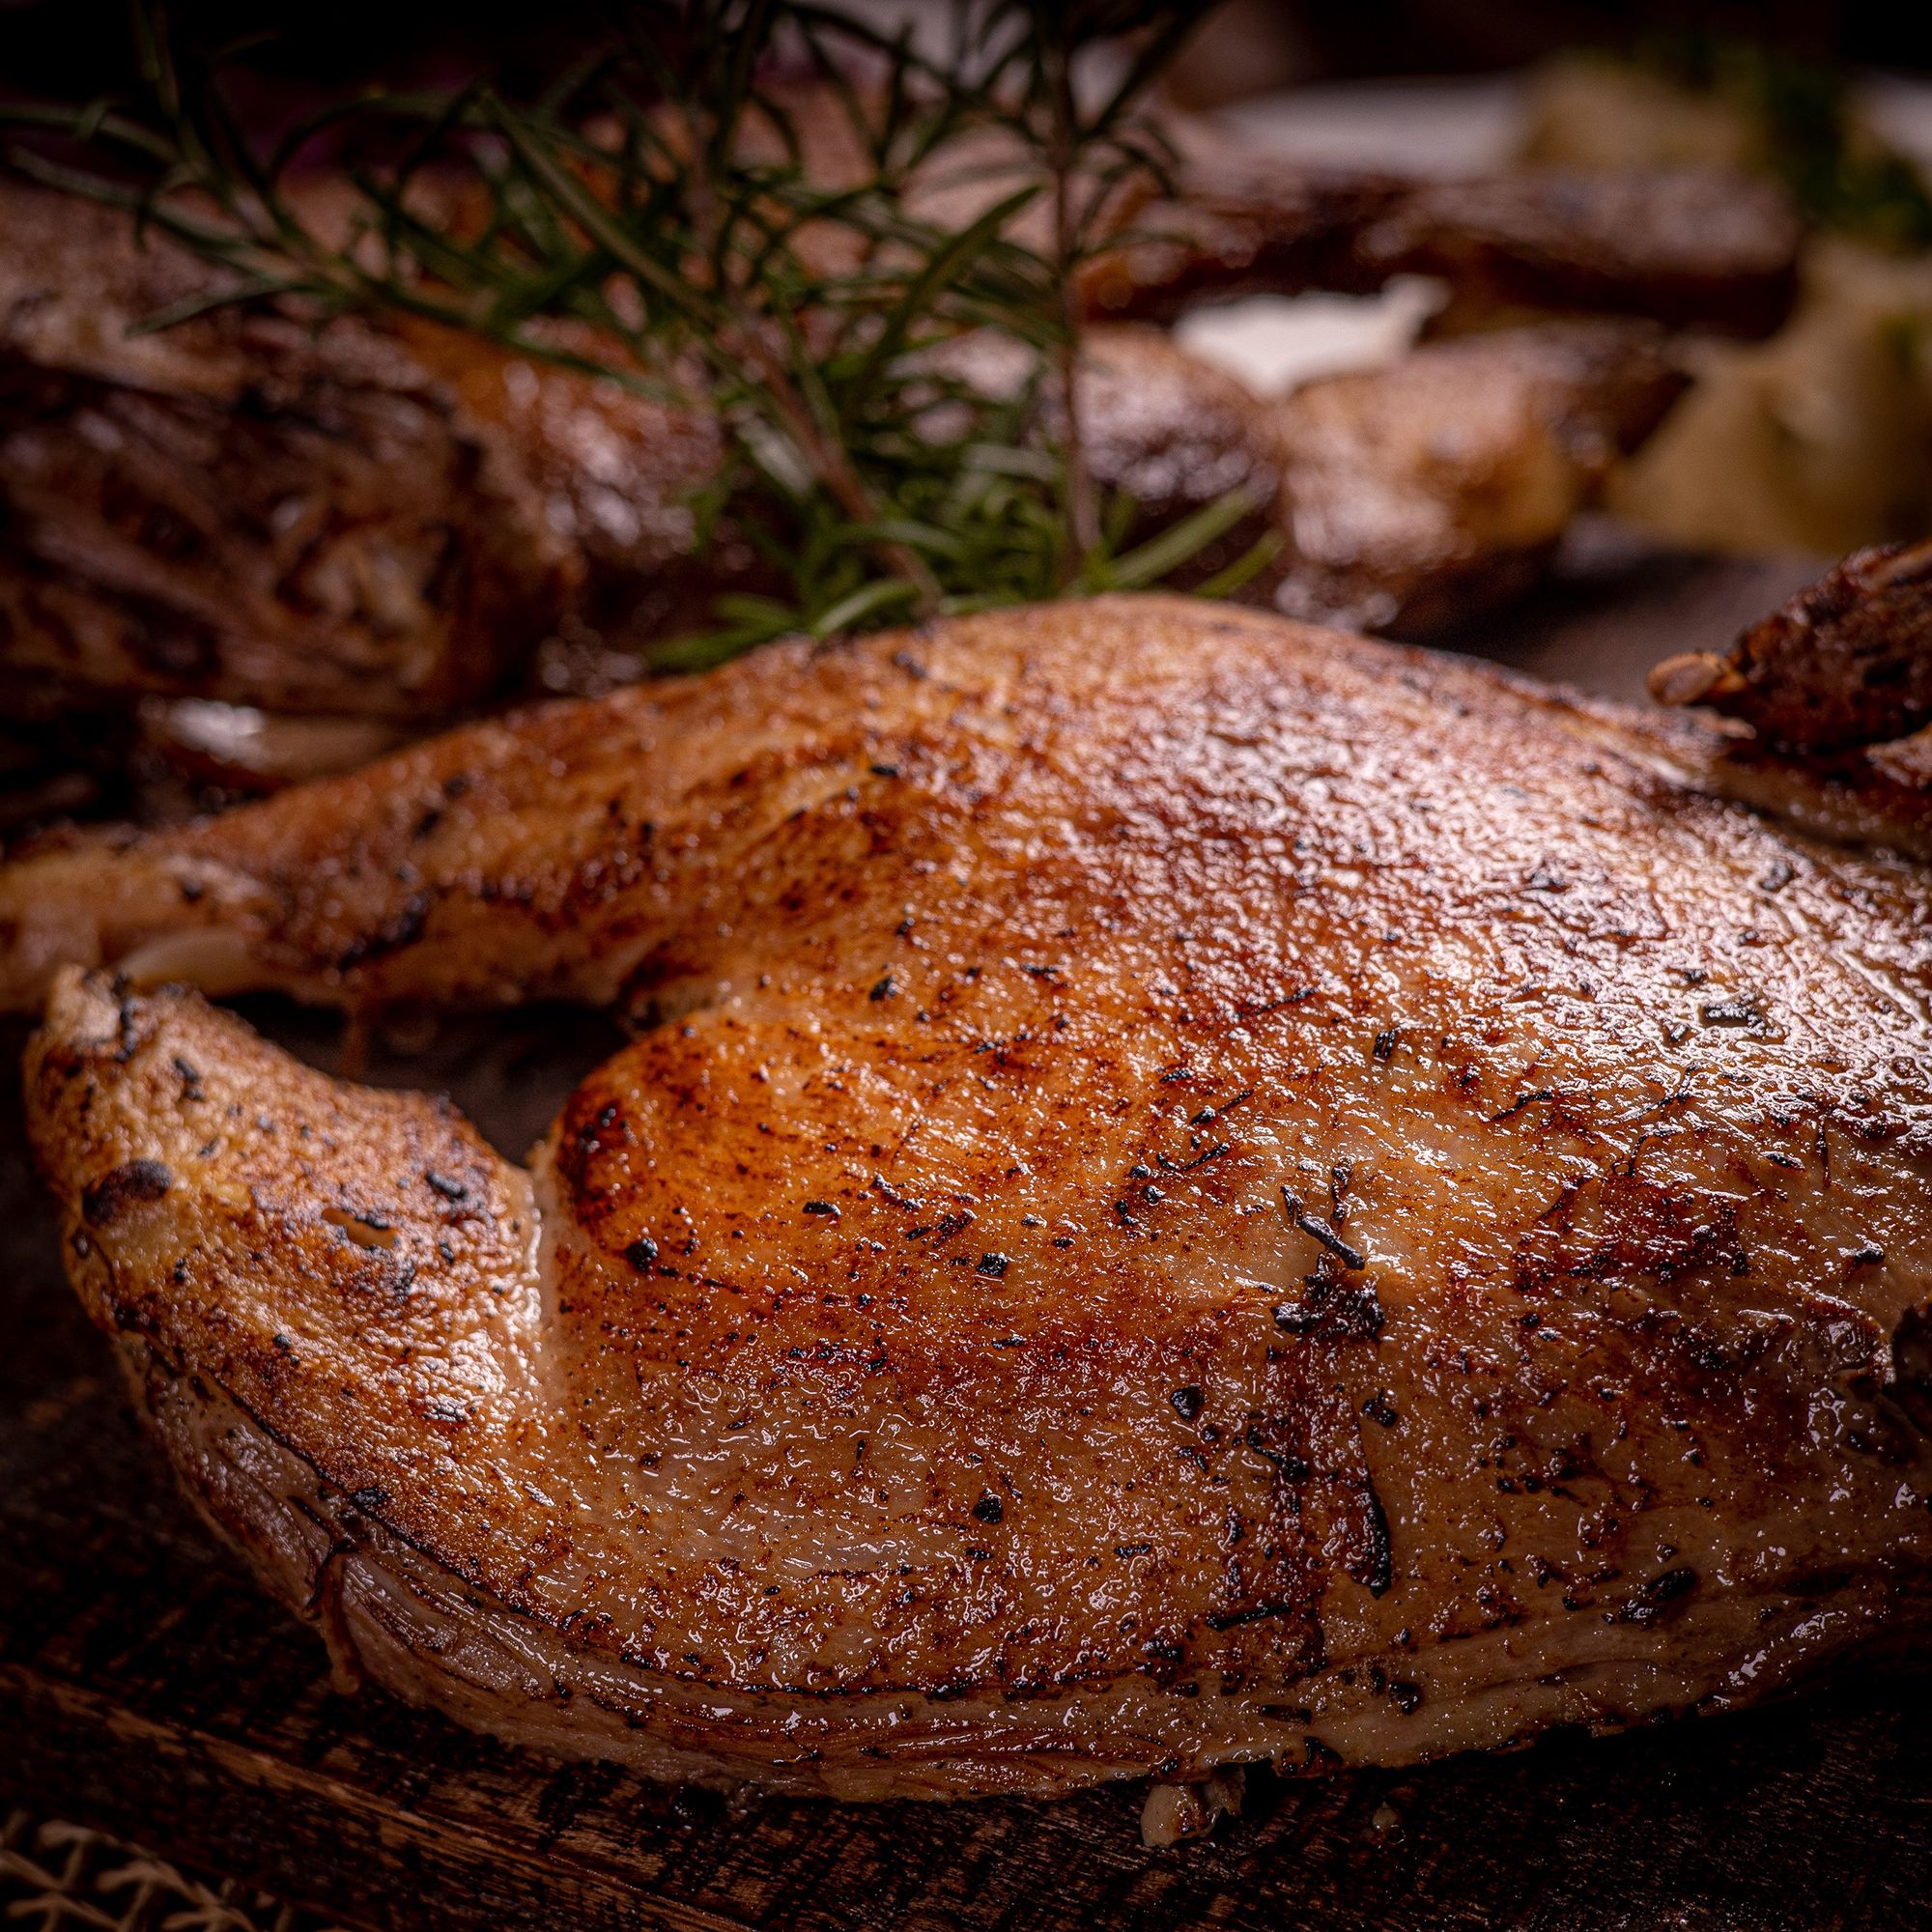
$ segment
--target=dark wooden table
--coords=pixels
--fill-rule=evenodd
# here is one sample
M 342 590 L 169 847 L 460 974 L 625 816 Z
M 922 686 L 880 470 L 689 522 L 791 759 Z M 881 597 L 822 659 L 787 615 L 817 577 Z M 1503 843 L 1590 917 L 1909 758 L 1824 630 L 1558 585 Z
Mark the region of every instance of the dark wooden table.
M 1250 1776 L 1248 1809 L 1206 1843 L 1154 1854 L 1138 1842 L 1138 1788 L 1101 1791 L 1066 1803 L 858 1807 L 773 1800 L 733 1807 L 599 1766 L 562 1767 L 469 1735 L 379 1694 L 336 1695 L 317 1638 L 266 1602 L 188 1512 L 125 1409 L 107 1354 L 62 1283 L 51 1221 L 26 1170 L 14 1100 L 0 1121 L 0 1798 L 120 1833 L 178 1861 L 231 1874 L 371 1928 L 423 1928 L 1026 1927 L 1109 1932 L 1118 1927 L 1532 1928 L 1796 1932 L 1932 1925 L 1932 1679 L 1858 1680 L 1773 1709 L 1605 1740 L 1559 1736 L 1519 1754 L 1310 1780 Z M 1717 640 L 1803 578 L 1798 564 L 1710 566 L 1592 553 L 1580 572 L 1482 640 L 1519 666 L 1632 696 L 1647 664 L 1667 649 Z M 370 1078 L 448 1088 L 506 1150 L 523 1151 L 569 1084 L 611 1044 L 602 1021 L 552 1011 L 379 1043 Z M 326 1065 L 338 1050 L 331 1023 L 265 1003 L 250 1016 Z

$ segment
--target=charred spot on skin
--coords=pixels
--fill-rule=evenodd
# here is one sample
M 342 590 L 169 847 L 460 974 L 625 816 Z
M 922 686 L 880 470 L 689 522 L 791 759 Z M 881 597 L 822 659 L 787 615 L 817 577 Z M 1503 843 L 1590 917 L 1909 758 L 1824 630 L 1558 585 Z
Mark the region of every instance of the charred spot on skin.
M 579 1129 L 575 1138 L 578 1149 L 584 1153 L 594 1155 L 608 1151 L 626 1137 L 619 1107 L 613 1102 L 607 1102 L 586 1125 Z M 618 1129 L 614 1141 L 607 1141 L 605 1137 L 613 1127 Z
M 1755 1000 L 1747 997 L 1731 1000 L 1706 1003 L 1699 1008 L 1699 1018 L 1704 1025 L 1746 1028 L 1761 1025 L 1765 1015 Z
M 453 1204 L 468 1201 L 469 1191 L 466 1184 L 432 1169 L 425 1172 L 424 1179 L 427 1185 L 445 1200 Z
M 1680 1567 L 1663 1573 L 1642 1585 L 1619 1609 L 1605 1614 L 1606 1623 L 1647 1626 L 1661 1621 L 1695 1588 L 1698 1574 L 1690 1567 Z
M 154 1159 L 139 1159 L 119 1165 L 84 1190 L 80 1200 L 82 1217 L 88 1226 L 98 1229 L 107 1227 L 129 1206 L 156 1203 L 167 1193 L 174 1179 L 169 1167 Z
M 376 1215 L 360 1213 L 342 1208 L 329 1208 L 323 1211 L 322 1220 L 336 1228 L 355 1243 L 364 1248 L 387 1250 L 394 1247 L 397 1237 L 392 1227 Z
M 357 936 L 336 959 L 338 970 L 347 971 L 414 946 L 423 937 L 433 902 L 430 894 L 419 892 L 411 895 L 397 913 L 371 932 Z
M 1010 1264 L 1009 1258 L 1004 1254 L 996 1252 L 983 1253 L 976 1265 L 976 1272 L 981 1275 L 996 1278 L 1004 1276 Z
M 919 1211 L 920 1204 L 896 1188 L 880 1174 L 874 1173 L 868 1185 L 892 1206 L 915 1212 Z
M 1204 1406 L 1205 1398 L 1202 1386 L 1189 1384 L 1177 1389 L 1169 1397 L 1171 1406 L 1181 1420 L 1191 1423 L 1199 1417 Z
M 1384 1595 L 1393 1586 L 1393 1546 L 1385 1513 L 1373 1482 L 1365 1479 L 1363 1501 L 1366 1547 L 1357 1551 L 1348 1566 L 1349 1574 L 1377 1599 Z
M 1556 1096 L 1553 1091 L 1548 1089 L 1537 1089 L 1520 1095 L 1497 1113 L 1489 1117 L 1487 1124 L 1495 1125 L 1503 1123 L 1513 1119 L 1530 1106 L 1539 1102 L 1550 1102 L 1555 1100 Z
M 117 1016 L 117 1043 L 114 1058 L 117 1065 L 127 1065 L 131 1059 L 139 1039 L 140 1009 L 134 997 L 128 989 L 128 983 L 125 975 L 117 974 L 115 980 L 115 991 L 118 1002 Z
M 1246 1447 L 1262 1458 L 1284 1479 L 1293 1483 L 1305 1482 L 1313 1473 L 1313 1467 L 1306 1459 L 1281 1440 L 1282 1426 L 1258 1420 L 1250 1423 L 1241 1439 Z
M 804 1212 L 809 1215 L 833 1219 L 840 1219 L 840 1211 L 835 1204 L 823 1200 L 811 1199 L 804 1204 Z
M 1208 1614 L 1205 1619 L 1207 1627 L 1217 1634 L 1259 1622 L 1300 1615 L 1300 1606 L 1290 1601 L 1272 1601 L 1236 1610 Z
M 898 990 L 895 977 L 889 972 L 873 984 L 869 991 L 868 997 L 871 1002 L 882 1002 L 895 996 Z
M 1000 1498 L 989 1492 L 980 1496 L 973 1505 L 972 1514 L 980 1523 L 997 1524 L 1003 1520 L 1004 1509 Z
M 1312 1237 L 1352 1272 L 1367 1268 L 1368 1258 L 1342 1238 L 1329 1224 L 1308 1212 L 1303 1203 L 1285 1182 L 1279 1189 L 1291 1223 Z
M 1293 1335 L 1312 1335 L 1330 1340 L 1376 1340 L 1381 1331 L 1384 1317 L 1373 1285 L 1349 1285 L 1323 1273 L 1307 1277 L 1302 1297 L 1298 1302 L 1277 1304 L 1273 1318 L 1277 1326 Z
M 641 1236 L 626 1247 L 623 1257 L 633 1269 L 640 1273 L 647 1272 L 657 1261 L 660 1252 L 657 1242 L 649 1236 Z
M 389 1503 L 389 1494 L 384 1489 L 377 1485 L 368 1485 L 354 1491 L 351 1499 L 358 1509 L 369 1512 L 380 1511 Z
M 1271 1722 L 1298 1725 L 1304 1725 L 1312 1720 L 1313 1713 L 1311 1707 L 1273 1703 L 1258 1705 L 1260 1715 Z

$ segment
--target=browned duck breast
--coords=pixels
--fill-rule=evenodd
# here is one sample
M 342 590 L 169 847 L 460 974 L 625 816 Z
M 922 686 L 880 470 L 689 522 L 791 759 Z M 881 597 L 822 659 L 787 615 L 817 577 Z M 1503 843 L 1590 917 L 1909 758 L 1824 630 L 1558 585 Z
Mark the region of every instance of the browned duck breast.
M 1932 1540 L 1924 1396 L 1932 1133 L 1923 871 L 1808 837 L 1816 787 L 1758 777 L 1776 818 L 1724 800 L 1722 740 L 1360 639 L 1178 599 L 1108 599 L 754 657 L 703 679 L 523 714 L 178 833 L 56 841 L 0 872 L 8 1001 L 54 997 L 27 1071 L 38 1154 L 65 1210 L 69 1264 L 191 1492 L 352 1668 L 499 1735 L 684 1776 L 865 1797 L 1056 1790 L 1137 1772 L 1192 1777 L 1233 1760 L 1388 1762 L 1749 1699 L 1922 1626 Z M 507 1003 L 543 992 L 626 1006 L 645 1030 L 579 1089 L 526 1172 L 497 1155 L 445 1104 L 326 1079 L 165 978 L 336 1002 Z

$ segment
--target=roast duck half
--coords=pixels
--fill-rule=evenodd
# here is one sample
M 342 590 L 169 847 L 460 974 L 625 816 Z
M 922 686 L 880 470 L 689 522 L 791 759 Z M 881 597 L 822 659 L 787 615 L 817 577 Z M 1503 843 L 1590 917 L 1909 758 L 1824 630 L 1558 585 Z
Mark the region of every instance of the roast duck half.
M 1730 720 L 1598 705 L 1465 663 L 1197 600 L 1122 597 L 1014 611 L 853 641 L 780 645 L 703 676 L 527 709 L 182 829 L 51 836 L 0 867 L 0 996 L 46 1017 L 27 1056 L 27 1105 L 73 1281 L 191 1496 L 353 1672 L 504 1738 L 685 1779 L 859 1799 L 1061 1792 L 1107 1777 L 1200 1778 L 1238 1762 L 1385 1764 L 1758 1699 L 1823 1665 L 1921 1640 L 1932 1554 L 1932 1032 L 1931 809 L 1897 740 L 1932 717 L 1932 552 L 1860 555 L 1720 657 L 1673 661 L 1658 686 Z M 445 1102 L 325 1078 L 208 1001 L 253 988 L 355 1011 L 575 999 L 625 1015 L 633 1039 L 584 1081 L 525 1167 L 502 1158 Z

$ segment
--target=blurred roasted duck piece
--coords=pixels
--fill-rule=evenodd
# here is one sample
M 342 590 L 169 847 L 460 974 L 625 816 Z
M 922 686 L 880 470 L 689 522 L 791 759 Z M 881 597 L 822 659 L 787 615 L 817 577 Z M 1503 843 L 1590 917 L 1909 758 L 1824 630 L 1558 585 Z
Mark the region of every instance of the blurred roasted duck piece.
M 274 710 L 424 718 L 480 701 L 522 669 L 537 642 L 576 618 L 651 630 L 669 616 L 693 527 L 684 494 L 714 472 L 718 446 L 713 426 L 566 372 L 534 366 L 431 326 L 379 327 L 343 317 L 319 327 L 270 311 L 225 309 L 149 334 L 135 326 L 215 286 L 212 272 L 164 240 L 138 246 L 117 212 L 0 181 L 0 668 L 81 692 L 231 699 Z
M 1932 540 L 1859 552 L 1765 620 L 1744 632 L 1729 654 L 1692 653 L 1670 658 L 1652 672 L 1651 694 L 1665 704 L 1705 706 L 1752 725 L 1759 738 L 1777 748 L 1825 752 L 1901 739 L 1932 722 Z
M 1580 322 L 1495 331 L 1426 344 L 1384 368 L 1338 376 L 1306 385 L 1264 412 L 1263 432 L 1282 477 L 1275 521 L 1283 538 L 1273 601 L 1290 613 L 1416 639 L 1433 635 L 1506 602 L 1535 582 L 1572 519 L 1593 500 L 1620 456 L 1639 446 L 1661 421 L 1687 383 L 1658 332 L 1639 323 Z
M 1171 197 L 1149 201 L 1125 219 L 1130 240 L 1089 269 L 1084 290 L 1094 314 L 1171 321 L 1196 302 L 1246 294 L 1372 290 L 1403 272 L 1439 276 L 1451 284 L 1450 326 L 1524 319 L 1524 311 L 1605 313 L 1645 318 L 1669 327 L 1753 336 L 1768 334 L 1784 319 L 1796 295 L 1801 225 L 1791 202 L 1774 183 L 1722 169 L 1677 167 L 1606 173 L 1529 168 L 1471 181 L 1420 182 L 1290 163 L 1248 152 L 1209 148 L 1189 159 Z
M 1572 321 L 1426 344 L 1386 367 L 1312 382 L 1283 400 L 1262 400 L 1150 326 L 1099 325 L 1091 329 L 1080 409 L 1094 470 L 1141 505 L 1144 533 L 1238 489 L 1251 498 L 1251 516 L 1188 567 L 1200 576 L 1231 560 L 1258 536 L 1272 535 L 1277 549 L 1240 596 L 1300 616 L 1420 638 L 1468 620 L 1533 582 L 1573 517 L 1591 502 L 1619 456 L 1642 443 L 1686 385 L 1660 332 L 1644 324 Z M 966 339 L 952 365 L 988 389 L 1014 374 L 1015 355 L 991 340 Z

